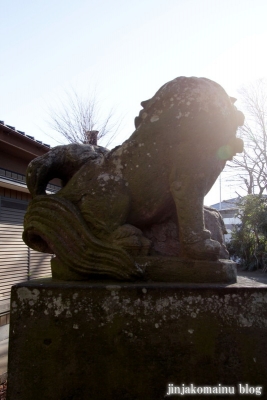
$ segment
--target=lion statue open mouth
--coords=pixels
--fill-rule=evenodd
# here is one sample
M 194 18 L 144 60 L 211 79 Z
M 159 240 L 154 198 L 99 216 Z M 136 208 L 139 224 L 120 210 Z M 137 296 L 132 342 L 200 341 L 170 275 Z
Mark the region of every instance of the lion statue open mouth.
M 222 244 L 212 239 L 210 231 L 205 229 L 203 205 L 204 198 L 225 166 L 226 161 L 242 150 L 244 144 L 236 136 L 237 127 L 243 125 L 244 115 L 234 107 L 233 101 L 219 84 L 207 79 L 179 77 L 163 85 L 152 98 L 142 103 L 143 108 L 135 121 L 136 130 L 123 144 L 110 151 L 100 146 L 74 144 L 56 147 L 46 154 L 31 161 L 27 171 L 27 185 L 33 197 L 25 217 L 24 241 L 35 250 L 54 253 L 56 257 L 52 262 L 53 276 L 65 276 L 69 270 L 72 278 L 98 274 L 106 275 L 119 279 L 134 279 L 143 274 L 136 260 L 142 256 L 176 257 L 199 260 L 218 260 Z M 46 184 L 54 177 L 62 179 L 63 188 L 54 195 L 45 195 Z

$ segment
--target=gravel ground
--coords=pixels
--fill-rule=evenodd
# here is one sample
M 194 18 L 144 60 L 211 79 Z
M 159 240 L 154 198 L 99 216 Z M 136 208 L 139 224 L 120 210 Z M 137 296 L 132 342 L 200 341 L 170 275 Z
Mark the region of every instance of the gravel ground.
M 239 277 L 246 278 L 254 282 L 255 282 L 255 284 L 259 283 L 263 284 L 267 284 L 267 273 L 262 271 L 263 270 L 249 271 L 242 271 L 242 270 L 238 268 L 237 271 L 237 276 Z

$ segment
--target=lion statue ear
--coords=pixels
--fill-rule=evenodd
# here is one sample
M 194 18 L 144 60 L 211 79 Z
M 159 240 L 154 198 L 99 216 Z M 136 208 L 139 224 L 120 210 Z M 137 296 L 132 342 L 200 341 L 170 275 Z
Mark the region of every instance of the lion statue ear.
M 233 104 L 238 100 L 235 98 L 230 96 L 230 99 L 232 103 Z

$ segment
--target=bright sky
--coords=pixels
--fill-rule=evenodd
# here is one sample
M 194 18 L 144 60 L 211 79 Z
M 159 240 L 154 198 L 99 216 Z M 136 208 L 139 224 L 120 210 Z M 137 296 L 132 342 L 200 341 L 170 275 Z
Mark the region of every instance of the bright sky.
M 217 81 L 231 96 L 238 97 L 237 89 L 250 81 L 267 75 L 267 26 L 266 22 L 267 0 L 137 0 L 133 1 L 117 0 L 8 0 L 0 0 L 1 9 L 0 44 L 1 61 L 0 66 L 1 91 L 0 98 L 0 120 L 52 145 L 59 144 L 43 132 L 57 136 L 47 128 L 47 107 L 52 106 L 65 90 L 71 87 L 82 93 L 88 90 L 96 90 L 104 115 L 113 107 L 116 111 L 116 116 L 123 119 L 120 131 L 113 145 L 121 143 L 134 131 L 134 117 L 139 113 L 141 101 L 149 98 L 166 82 L 178 76 L 202 76 Z M 205 204 L 210 205 L 221 200 L 218 181 L 206 198 Z M 235 189 L 222 177 L 222 200 L 236 196 Z

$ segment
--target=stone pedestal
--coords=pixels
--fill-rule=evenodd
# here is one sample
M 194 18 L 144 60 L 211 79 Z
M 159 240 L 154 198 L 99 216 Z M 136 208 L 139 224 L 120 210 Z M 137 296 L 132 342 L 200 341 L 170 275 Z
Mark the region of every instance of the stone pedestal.
M 142 400 L 162 400 L 167 392 L 168 384 L 181 385 L 215 386 L 219 384 L 234 387 L 237 393 L 239 383 L 262 387 L 263 399 L 267 397 L 267 285 L 249 286 L 241 282 L 227 286 L 222 284 L 132 283 L 62 282 L 50 279 L 45 279 L 18 284 L 12 288 L 8 395 L 9 400 L 79 400 L 83 399 Z M 218 395 L 219 399 L 236 397 Z M 192 398 L 207 398 L 199 395 Z

